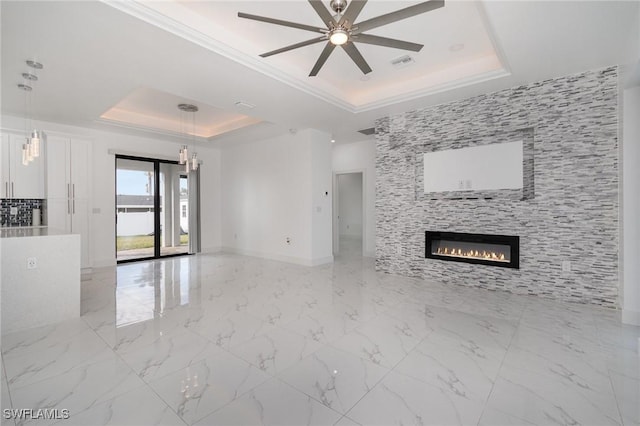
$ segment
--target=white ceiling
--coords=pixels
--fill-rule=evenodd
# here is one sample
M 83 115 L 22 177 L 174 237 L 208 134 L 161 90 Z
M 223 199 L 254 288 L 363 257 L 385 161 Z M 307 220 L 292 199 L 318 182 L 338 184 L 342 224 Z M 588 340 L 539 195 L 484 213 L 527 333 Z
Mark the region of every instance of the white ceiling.
M 334 134 L 340 143 L 364 138 L 355 131 L 372 126 L 375 119 L 389 114 L 441 103 L 548 78 L 616 64 L 636 63 L 640 55 L 640 10 L 638 1 L 523 1 L 447 2 L 445 8 L 370 31 L 374 34 L 426 44 L 423 51 L 413 55 L 417 63 L 404 69 L 393 69 L 388 62 L 406 52 L 377 46 L 362 46 L 361 51 L 374 70 L 368 81 L 361 81 L 361 72 L 338 48 L 317 77 L 306 77 L 322 48 L 322 44 L 263 59 L 257 54 L 313 37 L 312 33 L 236 18 L 239 11 L 321 26 L 306 0 L 285 2 L 257 1 L 214 2 L 115 2 L 1 1 L 2 35 L 2 114 L 24 115 L 24 94 L 16 88 L 27 68 L 23 61 L 32 57 L 45 65 L 34 88 L 34 114 L 38 119 L 92 127 L 111 127 L 101 116 L 123 102 L 132 112 L 170 121 L 167 115 L 178 99 L 217 109 L 222 117 L 250 116 L 248 123 L 263 122 L 233 131 L 231 127 L 201 143 L 228 143 L 278 134 L 291 128 L 315 128 Z M 391 11 L 417 2 L 371 0 L 361 14 L 361 20 Z M 173 104 L 154 110 L 151 93 L 163 93 Z M 257 105 L 253 110 L 237 108 L 237 100 Z M 466 48 L 455 53 L 448 49 L 454 43 L 463 43 Z M 128 102 L 147 90 L 149 97 L 139 96 L 140 106 Z M 476 65 L 484 60 L 493 67 L 481 68 Z

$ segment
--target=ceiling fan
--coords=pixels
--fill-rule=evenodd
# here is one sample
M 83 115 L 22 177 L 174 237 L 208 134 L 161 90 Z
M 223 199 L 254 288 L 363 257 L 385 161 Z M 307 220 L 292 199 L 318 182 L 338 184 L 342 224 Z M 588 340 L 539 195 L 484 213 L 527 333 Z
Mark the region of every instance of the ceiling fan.
M 310 73 L 309 76 L 316 76 L 336 46 L 341 46 L 364 74 L 369 74 L 372 70 L 356 47 L 355 42 L 382 46 L 418 52 L 422 49 L 423 45 L 364 33 L 366 31 L 439 8 L 444 6 L 444 0 L 431 0 L 357 23 L 355 21 L 368 0 L 352 0 L 347 8 L 347 0 L 330 0 L 330 6 L 337 15 L 333 16 L 320 0 L 308 0 L 311 5 L 327 27 L 323 28 L 276 19 L 239 12 L 238 17 L 314 32 L 323 34 L 320 36 L 259 55 L 263 58 L 317 43 L 327 41 L 326 45 Z

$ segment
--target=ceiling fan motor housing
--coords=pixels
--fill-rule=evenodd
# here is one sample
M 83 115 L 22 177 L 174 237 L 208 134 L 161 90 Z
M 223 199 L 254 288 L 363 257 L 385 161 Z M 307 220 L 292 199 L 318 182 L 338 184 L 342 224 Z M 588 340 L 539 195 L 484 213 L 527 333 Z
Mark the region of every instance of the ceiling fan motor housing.
M 337 13 L 341 13 L 346 9 L 347 5 L 347 0 L 332 0 L 330 1 L 330 5 L 331 9 Z

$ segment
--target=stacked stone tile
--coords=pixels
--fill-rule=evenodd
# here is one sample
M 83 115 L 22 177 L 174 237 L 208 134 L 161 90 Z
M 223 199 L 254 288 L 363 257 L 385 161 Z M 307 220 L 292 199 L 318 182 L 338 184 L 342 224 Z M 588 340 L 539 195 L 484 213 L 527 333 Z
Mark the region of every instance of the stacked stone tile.
M 376 265 L 378 270 L 441 282 L 613 307 L 618 307 L 618 216 L 619 212 L 618 105 L 618 68 L 608 68 L 549 80 L 384 118 L 377 121 L 376 190 Z M 422 155 L 428 152 L 512 141 L 524 141 L 524 183 L 522 191 L 466 191 L 424 195 Z M 514 235 L 520 236 L 520 270 L 425 259 L 425 230 Z M 562 272 L 562 261 L 571 261 L 571 272 Z

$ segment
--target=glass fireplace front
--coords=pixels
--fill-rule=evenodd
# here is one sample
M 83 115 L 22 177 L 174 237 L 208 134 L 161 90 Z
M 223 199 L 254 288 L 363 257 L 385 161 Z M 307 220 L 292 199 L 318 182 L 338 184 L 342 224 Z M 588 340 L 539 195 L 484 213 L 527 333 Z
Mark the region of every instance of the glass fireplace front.
M 426 258 L 489 265 L 519 269 L 519 237 L 515 236 L 493 235 L 426 231 Z

